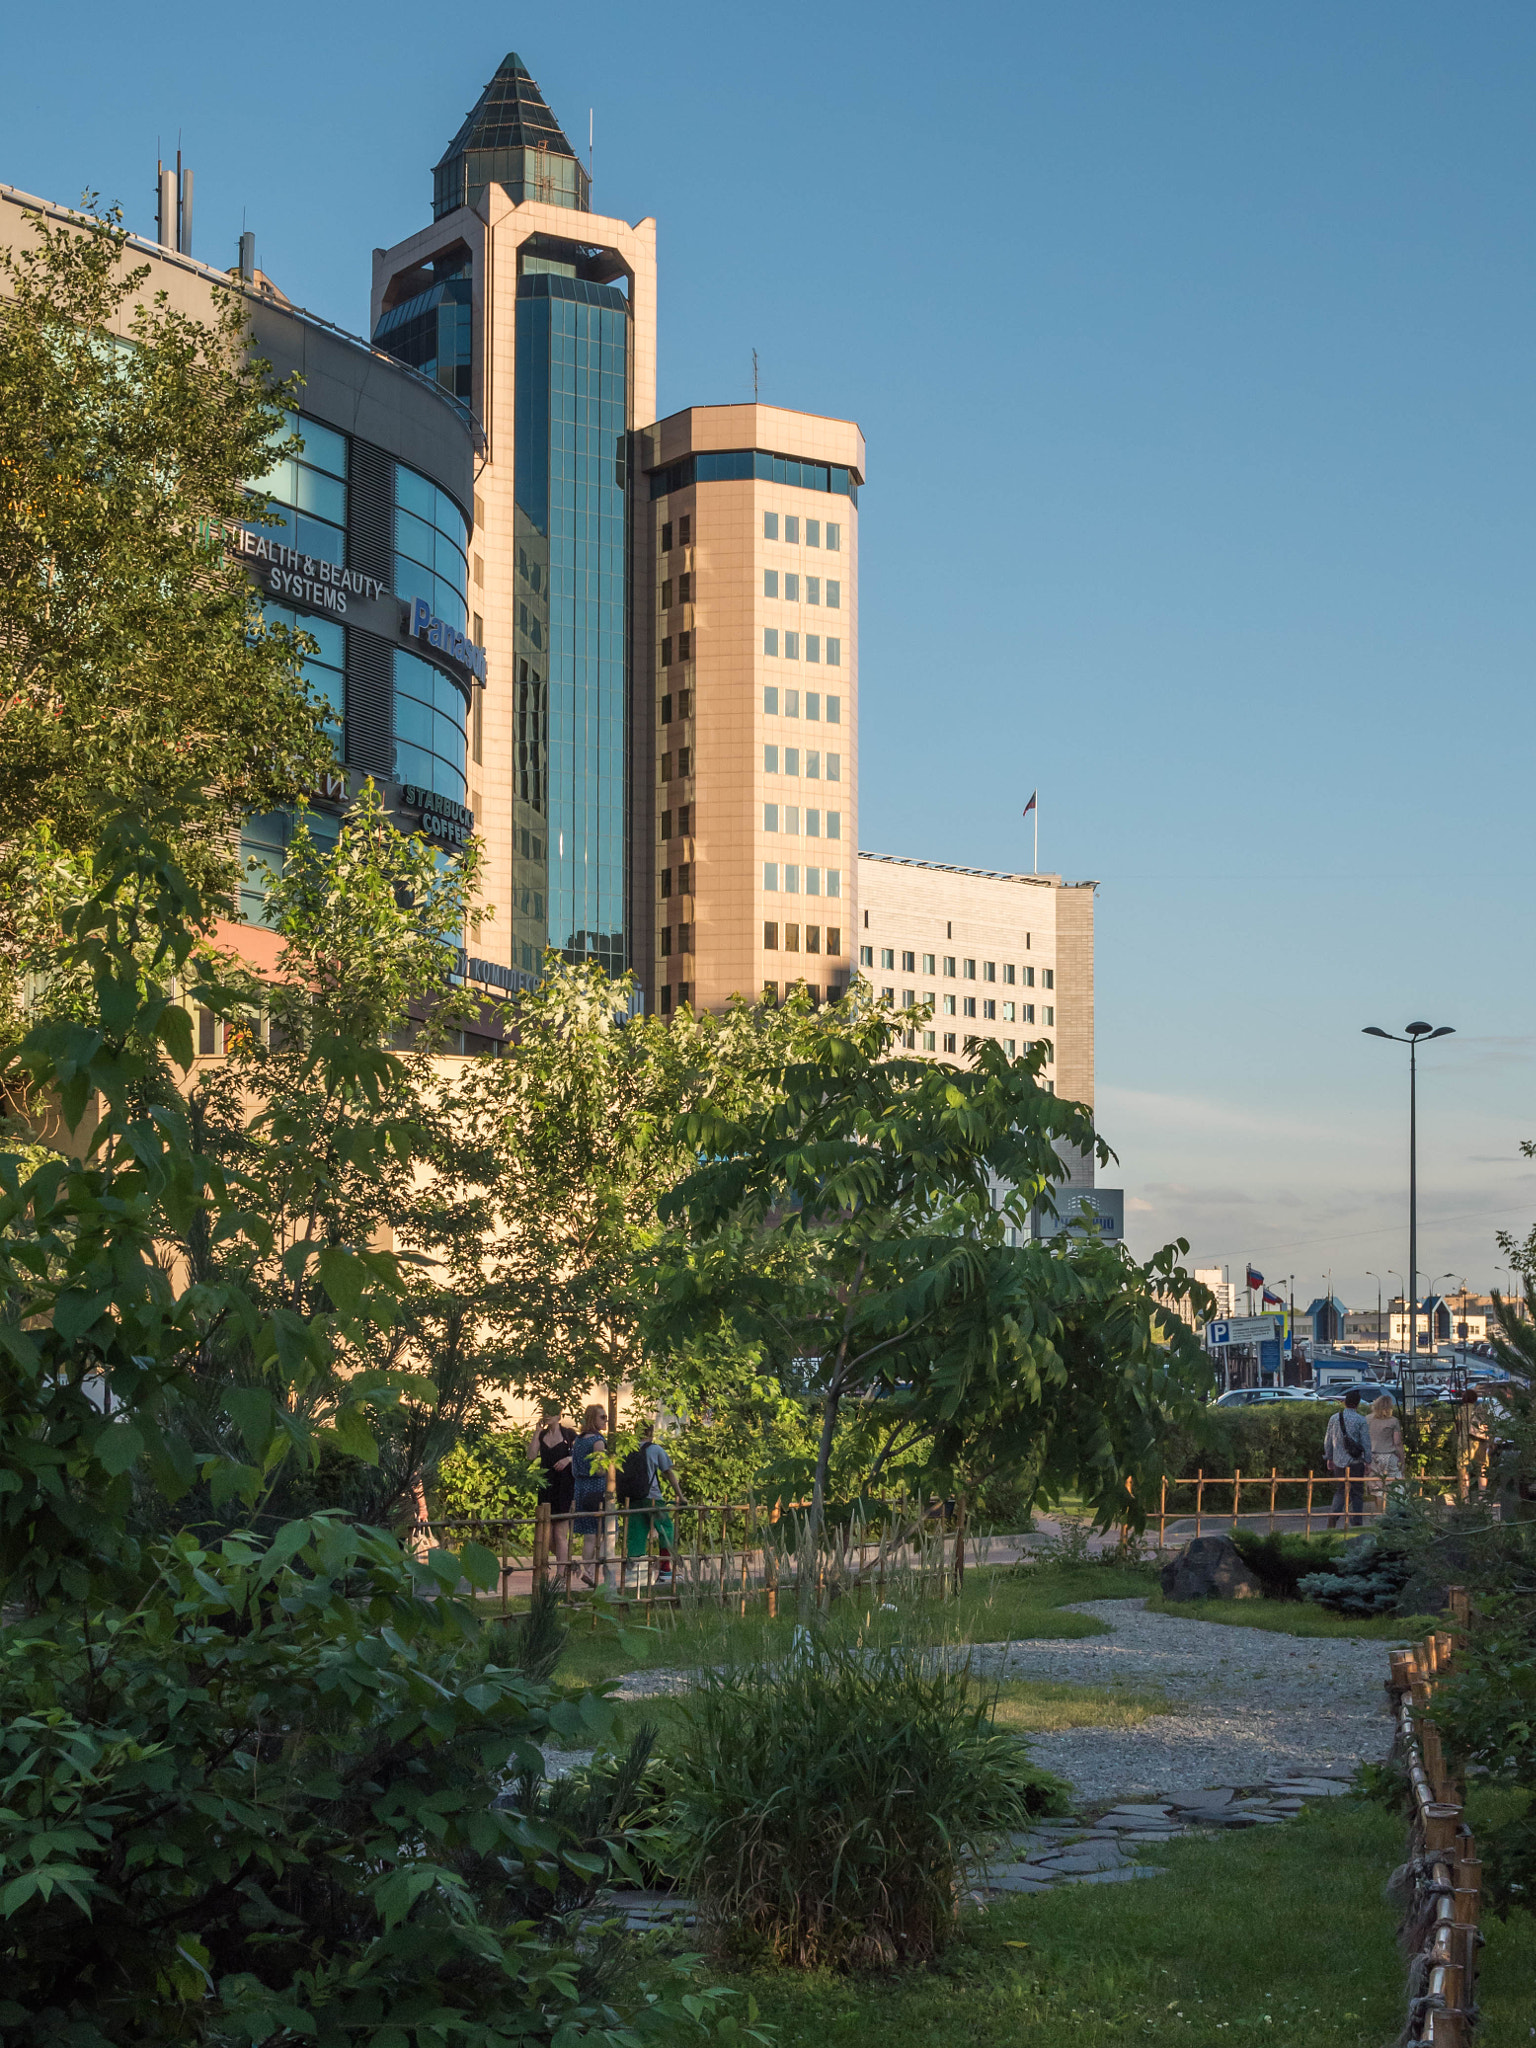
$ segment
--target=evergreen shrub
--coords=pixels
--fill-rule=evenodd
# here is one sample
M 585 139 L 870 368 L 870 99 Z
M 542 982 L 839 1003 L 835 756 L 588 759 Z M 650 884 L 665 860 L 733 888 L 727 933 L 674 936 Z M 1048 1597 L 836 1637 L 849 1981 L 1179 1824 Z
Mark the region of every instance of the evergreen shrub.
M 1266 1599 L 1300 1600 L 1299 1581 L 1305 1575 L 1328 1570 L 1336 1552 L 1349 1538 L 1335 1534 L 1309 1537 L 1293 1532 L 1264 1533 L 1241 1527 L 1231 1532 L 1231 1539 L 1246 1565 L 1260 1581 Z

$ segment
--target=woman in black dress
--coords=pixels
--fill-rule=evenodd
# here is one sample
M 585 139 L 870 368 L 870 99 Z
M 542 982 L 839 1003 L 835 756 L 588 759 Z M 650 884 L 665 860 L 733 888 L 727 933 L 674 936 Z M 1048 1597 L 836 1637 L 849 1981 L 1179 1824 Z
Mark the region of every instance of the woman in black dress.
M 537 1499 L 550 1507 L 552 1545 L 557 1567 L 567 1565 L 574 1489 L 571 1450 L 577 1433 L 563 1422 L 560 1402 L 547 1399 L 543 1405 L 543 1419 L 529 1446 L 530 1462 L 537 1458 L 542 1468 L 542 1480 Z

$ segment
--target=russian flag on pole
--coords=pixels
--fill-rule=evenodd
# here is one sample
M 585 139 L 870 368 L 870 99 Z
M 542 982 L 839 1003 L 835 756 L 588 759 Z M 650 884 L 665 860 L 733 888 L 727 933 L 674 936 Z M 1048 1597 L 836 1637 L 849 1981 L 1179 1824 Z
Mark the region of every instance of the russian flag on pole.
M 1250 1263 L 1247 1268 L 1246 1286 L 1250 1289 L 1258 1289 L 1264 1286 L 1264 1276 Z
M 1262 1295 L 1263 1304 L 1267 1306 L 1272 1305 L 1277 1308 L 1283 1308 L 1285 1304 L 1283 1298 L 1265 1286 Z

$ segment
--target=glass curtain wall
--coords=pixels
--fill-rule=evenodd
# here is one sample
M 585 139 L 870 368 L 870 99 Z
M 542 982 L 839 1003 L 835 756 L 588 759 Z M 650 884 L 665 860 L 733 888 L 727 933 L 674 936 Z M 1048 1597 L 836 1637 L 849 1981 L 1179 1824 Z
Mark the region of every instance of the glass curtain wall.
M 265 620 L 309 635 L 317 644 L 319 653 L 303 658 L 304 680 L 327 707 L 326 723 L 339 759 L 343 756 L 343 722 L 345 699 L 346 629 L 333 621 L 264 600 L 262 609 Z M 284 810 L 249 817 L 240 828 L 240 916 L 248 924 L 264 923 L 268 889 L 273 876 L 282 873 L 296 820 L 294 812 Z M 336 844 L 340 821 L 325 811 L 311 809 L 305 817 L 312 837 L 327 848 Z
M 520 276 L 517 313 L 516 494 L 520 576 L 516 654 L 521 701 L 538 705 L 544 722 L 542 775 L 528 775 L 529 793 L 542 782 L 548 873 L 547 944 L 574 961 L 595 959 L 616 976 L 626 968 L 624 810 L 626 463 L 628 302 L 616 287 L 546 272 Z M 537 749 L 526 746 L 520 757 L 533 764 Z
M 396 595 L 405 600 L 425 599 L 435 615 L 467 631 L 468 530 L 464 517 L 450 497 L 424 477 L 400 463 L 395 464 L 394 575 Z M 455 682 L 431 663 L 399 648 L 393 652 L 396 779 L 428 788 L 466 806 L 468 700 Z
M 472 280 L 468 255 L 457 255 L 439 260 L 433 267 L 435 282 L 383 313 L 373 333 L 374 343 L 433 380 L 464 408 L 472 402 Z

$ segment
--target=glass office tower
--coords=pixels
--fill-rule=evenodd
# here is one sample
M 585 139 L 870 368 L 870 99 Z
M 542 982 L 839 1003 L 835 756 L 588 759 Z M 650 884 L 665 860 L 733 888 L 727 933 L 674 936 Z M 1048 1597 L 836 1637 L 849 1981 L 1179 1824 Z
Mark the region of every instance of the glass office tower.
M 590 213 L 590 179 L 519 57 L 508 55 L 434 169 L 433 227 L 375 256 L 374 339 L 467 405 L 484 429 L 487 455 L 479 474 L 468 605 L 484 622 L 489 669 L 483 753 L 471 749 L 469 779 L 487 851 L 487 896 L 497 907 L 485 943 L 507 942 L 510 968 L 536 972 L 546 949 L 620 973 L 630 965 L 626 816 L 630 675 L 627 567 L 629 548 L 629 434 L 654 416 L 654 223 L 629 224 Z

